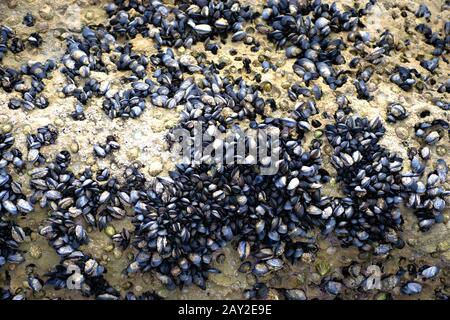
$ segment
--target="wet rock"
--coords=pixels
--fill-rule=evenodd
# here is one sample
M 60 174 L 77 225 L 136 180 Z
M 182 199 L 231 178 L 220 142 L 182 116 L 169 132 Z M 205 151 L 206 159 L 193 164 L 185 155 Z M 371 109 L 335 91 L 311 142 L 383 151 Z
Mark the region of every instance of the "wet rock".
M 54 10 L 50 5 L 44 4 L 44 5 L 40 7 L 39 12 L 39 16 L 45 20 L 52 20 L 54 16 Z

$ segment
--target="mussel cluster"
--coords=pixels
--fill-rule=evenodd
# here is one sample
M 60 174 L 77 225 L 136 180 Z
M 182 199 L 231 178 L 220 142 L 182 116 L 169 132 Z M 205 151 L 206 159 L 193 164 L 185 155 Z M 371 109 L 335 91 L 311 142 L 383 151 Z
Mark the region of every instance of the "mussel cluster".
M 88 167 L 78 178 L 68 168 L 70 161 L 70 153 L 67 151 L 62 151 L 56 157 L 56 161 L 45 167 L 37 168 L 30 172 L 31 176 L 30 185 L 33 190 L 30 200 L 33 204 L 38 204 L 43 208 L 48 207 L 55 211 L 59 209 L 65 210 L 69 210 L 72 217 L 82 216 L 88 225 L 104 229 L 111 219 L 121 219 L 125 217 L 126 213 L 123 207 L 130 204 L 130 197 L 127 193 L 122 192 L 116 178 L 112 177 L 108 169 L 104 169 L 100 170 L 94 175 Z
M 24 241 L 25 237 L 25 233 L 23 229 L 11 222 L 0 220 L 0 267 L 3 267 L 6 263 L 10 263 L 17 264 L 25 261 L 19 249 L 20 243 Z
M 286 47 L 286 57 L 297 59 L 293 67 L 294 72 L 300 76 L 307 85 L 313 80 L 322 77 L 329 86 L 333 89 L 340 87 L 348 80 L 344 72 L 336 71 L 333 66 L 344 64 L 345 60 L 341 54 L 341 49 L 345 47 L 344 40 L 332 37 L 333 33 L 353 30 L 361 24 L 360 17 L 366 14 L 370 8 L 376 1 L 369 1 L 364 8 L 358 11 L 354 9 L 343 12 L 337 9 L 336 2 L 331 5 L 323 3 L 319 0 L 303 2 L 291 2 L 287 0 L 269 0 L 262 13 L 262 17 L 273 28 L 268 34 L 268 38 L 281 48 Z
M 76 218 L 83 217 L 88 225 L 102 229 L 106 227 L 107 222 L 114 218 L 121 219 L 125 216 L 125 212 L 122 208 L 124 203 L 130 201 L 128 194 L 115 189 L 116 180 L 111 178 L 108 169 L 102 170 L 95 176 L 87 169 L 79 178 L 67 169 L 70 162 L 70 155 L 66 150 L 56 156 L 56 161 L 43 170 L 35 169 L 32 173 L 31 184 L 34 190 L 31 200 L 35 202 L 39 201 L 40 206 L 51 208 L 51 213 L 46 225 L 41 228 L 39 233 L 46 238 L 61 258 L 61 263 L 48 273 L 46 283 L 57 289 L 63 288 L 80 290 L 83 295 L 94 296 L 99 299 L 115 299 L 119 297 L 119 293 L 112 288 L 102 276 L 107 270 L 90 256 L 82 252 L 80 247 L 89 242 L 88 234 L 83 226 Z
M 374 250 L 379 254 L 384 254 L 390 250 L 390 246 L 400 248 L 405 245 L 396 232 L 402 223 L 401 213 L 399 207 L 402 201 L 401 193 L 402 189 L 400 173 L 403 167 L 403 159 L 390 153 L 378 143 L 385 131 L 379 118 L 370 120 L 353 116 L 345 116 L 343 111 L 336 114 L 336 125 L 326 125 L 326 135 L 334 150 L 334 154 L 330 159 L 337 172 L 337 181 L 340 181 L 344 194 L 349 196 L 339 201 L 335 207 L 328 207 L 331 217 L 326 226 L 326 231 L 330 233 L 332 226 L 336 226 L 335 233 L 348 245 L 354 245 L 365 250 L 370 250 L 371 246 L 367 243 L 380 243 Z
M 32 205 L 27 201 L 26 197 L 23 193 L 21 184 L 13 179 L 10 173 L 10 164 L 18 171 L 22 170 L 25 164 L 21 157 L 21 154 L 19 150 L 12 147 L 14 143 L 14 137 L 9 133 L 7 134 L 0 134 L 0 193 L 0 219 L 4 216 L 15 216 L 19 214 L 26 214 L 33 211 Z
M 15 36 L 14 31 L 10 28 L 6 26 L 1 25 L 0 28 L 0 62 L 1 62 L 6 54 L 7 54 L 8 50 L 12 52 L 13 53 L 18 53 L 24 50 L 24 45 L 22 41 L 22 40 Z
M 48 125 L 43 127 L 38 128 L 36 134 L 29 134 L 27 137 L 27 145 L 28 149 L 27 161 L 37 166 L 46 162 L 45 158 L 40 152 L 40 148 L 53 144 L 54 144 L 58 136 L 58 130 L 52 125 Z
M 211 42 L 214 37 L 224 38 L 232 32 L 232 41 L 242 41 L 247 35 L 244 30 L 245 22 L 252 19 L 256 16 L 250 5 L 241 5 L 238 0 L 216 1 L 201 0 L 187 1 L 180 1 L 175 7 L 169 7 L 157 0 L 152 0 L 145 4 L 140 1 L 121 1 L 106 6 L 106 10 L 109 16 L 109 26 L 110 32 L 118 36 L 125 36 L 134 37 L 139 34 L 145 37 L 153 38 L 158 47 L 167 46 L 177 48 L 181 46 L 188 48 L 200 41 L 204 42 L 205 50 L 217 53 L 220 44 Z M 137 13 L 133 15 L 129 12 L 133 9 Z M 172 15 L 176 19 L 169 19 Z
M 305 151 L 288 132 L 282 137 L 281 144 L 283 158 L 279 163 L 279 172 L 272 176 L 259 175 L 258 166 L 244 165 L 235 165 L 225 166 L 219 169 L 203 164 L 197 167 L 179 165 L 176 171 L 170 173 L 170 179 L 161 179 L 156 186 L 134 205 L 136 233 L 135 247 L 141 252 L 136 256 L 136 261 L 129 266 L 128 271 L 147 270 L 156 269 L 162 276 L 162 281 L 170 287 L 194 283 L 204 288 L 208 273 L 218 271 L 210 266 L 214 253 L 235 238 L 237 244 L 237 249 L 242 260 L 252 257 L 256 258 L 255 264 L 248 266 L 256 276 L 261 276 L 281 268 L 285 258 L 292 261 L 299 259 L 304 252 L 317 250 L 311 240 L 297 241 L 298 237 L 306 237 L 308 229 L 313 226 L 317 214 L 313 210 L 313 204 L 321 201 L 320 186 L 326 172 L 321 171 L 320 142 L 316 141 L 312 143 L 309 151 Z M 291 131 L 302 130 L 295 126 Z
M 0 87 L 7 92 L 17 92 L 22 95 L 22 99 L 16 98 L 12 98 L 9 100 L 8 107 L 14 110 L 21 108 L 26 111 L 30 111 L 36 108 L 43 109 L 47 108 L 49 104 L 48 99 L 42 93 L 45 87 L 43 80 L 48 78 L 56 66 L 56 62 L 52 58 L 43 63 L 30 61 L 26 64 L 22 65 L 20 69 L 16 70 L 8 67 L 4 68 L 0 65 Z M 27 81 L 26 77 L 30 77 L 30 81 Z
M 113 219 L 131 218 L 135 230 L 123 229 L 110 236 L 118 248 L 135 252 L 123 274 L 152 271 L 169 290 L 194 284 L 205 290 L 209 275 L 221 272 L 213 265 L 222 248 L 229 245 L 237 251 L 242 262 L 238 271 L 255 275 L 258 282 L 243 294 L 248 299 L 267 297 L 269 289 L 261 278 L 318 251 L 317 237 L 334 236 L 344 246 L 353 246 L 362 251 L 384 256 L 406 245 L 400 234 L 404 221 L 401 213 L 403 205 L 414 210 L 423 231 L 444 220 L 443 214 L 450 191 L 444 189 L 449 167 L 440 158 L 431 170 L 426 170 L 431 148 L 450 133 L 447 121 L 437 119 L 418 123 L 414 129 L 421 149 L 408 149 L 410 171 L 405 171 L 404 159 L 380 144 L 386 130 L 379 116 L 369 119 L 354 114 L 346 95 L 338 94 L 334 118 L 317 108 L 316 103 L 324 94 L 318 83 L 322 81 L 334 91 L 345 84 L 352 74 L 355 97 L 371 102 L 374 98 L 370 81 L 374 75 L 381 76 L 378 66 L 396 49 L 393 35 L 386 29 L 375 42 L 365 30 L 362 19 L 377 2 L 371 0 L 357 8 L 341 11 L 336 4 L 326 4 L 319 0 L 306 1 L 268 0 L 260 13 L 236 0 L 219 1 L 211 0 L 178 1 L 176 5 L 168 6 L 159 1 L 117 0 L 105 6 L 109 21 L 102 25 L 83 26 L 80 34 L 66 37 L 66 50 L 60 61 L 30 62 L 18 70 L 0 66 L 0 86 L 5 92 L 22 94 L 22 99 L 10 98 L 8 108 L 28 110 L 47 108 L 49 101 L 43 94 L 44 82 L 57 67 L 67 81 L 61 91 L 65 97 L 75 97 L 75 109 L 70 115 L 76 121 L 86 120 L 85 109 L 92 98 L 102 99 L 101 107 L 108 118 L 139 118 L 149 106 L 181 111 L 179 123 L 166 134 L 171 148 L 177 141 L 176 129 L 188 130 L 191 139 L 202 130 L 211 136 L 202 147 L 211 143 L 234 161 L 218 165 L 211 156 L 201 163 L 180 164 L 167 176 L 147 181 L 138 163 L 126 167 L 122 182 L 105 167 L 94 171 L 90 167 L 78 174 L 71 170 L 71 153 L 63 149 L 49 162 L 41 153 L 41 148 L 56 143 L 59 129 L 49 124 L 26 136 L 27 154 L 24 161 L 10 133 L 0 134 L 0 265 L 23 262 L 19 247 L 29 233 L 10 221 L 10 216 L 27 215 L 36 205 L 48 211 L 48 217 L 40 227 L 39 234 L 46 238 L 61 260 L 41 279 L 38 274 L 30 273 L 27 281 L 34 294 L 47 285 L 57 289 L 79 290 L 82 295 L 102 299 L 157 300 L 161 296 L 149 291 L 137 296 L 129 291 L 124 297 L 106 281 L 106 267 L 82 249 L 90 242 L 87 228 L 105 230 Z M 277 102 L 264 92 L 260 73 L 251 81 L 247 77 L 221 73 L 225 63 L 211 63 L 204 54 L 178 54 L 174 48 L 192 49 L 201 44 L 215 56 L 228 37 L 233 42 L 242 41 L 253 52 L 260 51 L 260 44 L 245 27 L 256 19 L 260 22 L 255 26 L 289 58 L 295 59 L 292 70 L 303 81 L 288 85 L 286 97 L 296 105 L 288 117 L 278 117 L 267 114 L 278 109 Z M 230 129 L 242 129 L 239 124 L 243 119 L 252 130 L 278 130 L 280 139 L 267 141 L 267 150 L 279 152 L 279 159 L 261 156 L 240 159 L 236 154 L 237 142 L 226 143 L 213 137 Z M 447 63 L 450 23 L 445 22 L 443 36 L 422 23 L 415 27 L 434 48 L 431 58 L 421 60 L 420 65 L 433 75 L 441 60 Z M 319 287 L 329 295 L 339 295 L 344 286 L 369 290 L 374 286 L 370 279 L 374 266 L 363 276 L 357 266 L 344 267 L 353 282 L 326 276 Z M 423 90 L 422 82 L 430 79 L 413 68 L 397 65 L 388 74 L 389 80 L 405 91 Z M 423 289 L 418 278 L 433 279 L 440 270 L 435 266 L 422 266 L 400 290 L 407 295 L 417 294 Z M 18 53 L 25 47 L 10 28 L 2 26 L 0 30 L 0 62 L 8 51 Z M 331 146 L 329 161 L 337 174 L 335 180 L 345 197 L 324 195 L 323 185 L 330 182 L 332 176 L 323 167 L 323 144 Z M 105 158 L 121 146 L 114 134 L 90 149 L 97 158 Z M 387 104 L 386 121 L 395 124 L 408 118 L 410 114 L 404 103 Z M 31 195 L 27 198 L 9 170 L 23 171 L 28 164 L 34 167 L 29 171 Z M 146 56 L 133 48 L 132 40 L 139 37 L 154 39 L 155 53 Z M 94 74 L 110 74 L 124 70 L 120 89 L 114 90 L 110 80 L 97 80 Z M 324 131 L 326 139 L 305 139 L 306 135 L 322 125 L 318 118 L 319 113 L 327 122 Z M 345 33 L 356 55 L 348 64 L 350 70 L 346 70 L 343 50 L 349 45 L 340 35 Z M 302 290 L 288 289 L 283 292 L 287 299 L 305 300 L 307 295 Z M 43 40 L 37 32 L 28 37 L 29 46 L 39 47 Z M 1 288 L 0 299 L 20 299 L 24 297 Z M 431 12 L 422 4 L 414 15 L 427 20 Z M 385 286 L 399 283 L 399 274 L 385 276 Z M 277 171 L 271 175 L 263 174 L 257 160 L 265 166 L 274 166 Z M 449 81 L 438 84 L 438 93 L 449 93 Z M 243 58 L 243 72 L 251 73 L 251 59 Z M 28 13 L 22 22 L 27 26 L 34 26 L 34 17 Z M 277 67 L 265 60 L 261 65 L 264 73 Z M 434 104 L 447 111 L 449 103 L 437 99 Z M 244 146 L 249 149 L 257 143 L 247 135 Z M 199 157 L 193 149 L 190 160 Z

